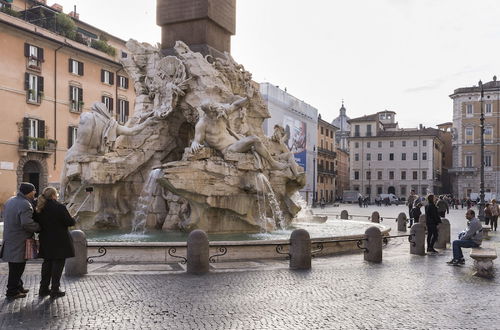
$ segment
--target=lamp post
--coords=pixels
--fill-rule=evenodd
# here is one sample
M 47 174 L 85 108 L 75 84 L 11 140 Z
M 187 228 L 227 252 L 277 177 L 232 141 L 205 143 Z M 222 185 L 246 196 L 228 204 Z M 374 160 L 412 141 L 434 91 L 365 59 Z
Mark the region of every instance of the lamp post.
M 369 161 L 368 167 L 368 171 L 369 175 L 368 178 L 368 189 L 369 195 L 368 193 L 369 202 L 371 202 L 371 196 L 372 192 L 371 187 L 371 164 Z
M 483 85 L 481 79 L 478 84 L 480 89 L 480 99 L 479 97 L 480 103 L 480 155 L 481 153 L 480 160 L 480 191 L 479 214 L 479 220 L 484 222 L 485 218 L 484 208 L 485 206 L 484 179 L 484 146 L 485 148 L 484 139 L 484 117 L 483 104 L 484 90 Z
M 312 195 L 313 193 L 312 200 L 312 207 L 315 207 L 316 203 L 316 148 L 317 147 L 313 146 L 313 188 Z

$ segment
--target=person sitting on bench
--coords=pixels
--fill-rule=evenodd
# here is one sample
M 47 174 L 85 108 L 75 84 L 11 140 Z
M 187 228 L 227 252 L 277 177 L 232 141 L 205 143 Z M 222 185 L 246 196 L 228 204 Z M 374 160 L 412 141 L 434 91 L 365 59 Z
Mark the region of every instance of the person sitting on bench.
M 466 211 L 466 217 L 468 221 L 468 226 L 466 230 L 458 234 L 459 239 L 453 241 L 452 245 L 453 249 L 453 259 L 447 262 L 448 264 L 455 265 L 463 265 L 465 262 L 461 248 L 475 248 L 480 246 L 482 242 L 483 235 L 482 230 L 482 225 L 478 218 L 476 218 L 474 210 L 470 209 Z

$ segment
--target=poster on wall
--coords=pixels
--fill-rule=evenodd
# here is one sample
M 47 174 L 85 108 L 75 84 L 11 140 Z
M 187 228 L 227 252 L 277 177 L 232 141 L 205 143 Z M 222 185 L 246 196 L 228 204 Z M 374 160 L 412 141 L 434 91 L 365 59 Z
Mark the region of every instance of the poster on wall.
M 284 117 L 283 126 L 287 136 L 285 142 L 290 150 L 294 155 L 297 164 L 304 168 L 306 171 L 306 146 L 307 128 L 306 123 L 291 117 L 286 116 Z

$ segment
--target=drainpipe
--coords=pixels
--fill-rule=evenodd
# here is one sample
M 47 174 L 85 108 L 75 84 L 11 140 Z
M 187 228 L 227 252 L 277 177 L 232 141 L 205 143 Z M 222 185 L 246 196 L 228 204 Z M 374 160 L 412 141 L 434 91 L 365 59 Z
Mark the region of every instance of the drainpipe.
M 62 45 L 56 49 L 54 55 L 54 112 L 53 110 L 54 116 L 54 140 L 57 141 L 57 53 L 60 49 L 64 47 L 66 45 Z M 53 167 L 54 171 L 56 169 L 57 157 L 57 144 L 56 144 L 54 152 L 54 160 Z

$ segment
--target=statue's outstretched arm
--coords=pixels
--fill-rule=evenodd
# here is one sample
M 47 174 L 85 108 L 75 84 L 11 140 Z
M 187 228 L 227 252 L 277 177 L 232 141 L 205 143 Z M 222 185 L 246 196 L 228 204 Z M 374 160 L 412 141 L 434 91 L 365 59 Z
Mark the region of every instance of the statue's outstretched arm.
M 153 117 L 149 117 L 142 123 L 133 127 L 127 127 L 122 125 L 118 125 L 117 128 L 117 135 L 136 135 L 141 132 L 144 128 L 153 124 L 157 122 L 159 118 Z
M 239 99 L 230 104 L 230 105 L 227 109 L 227 113 L 229 114 L 234 111 L 240 108 L 245 105 L 248 101 L 248 98 L 246 97 L 239 97 Z

